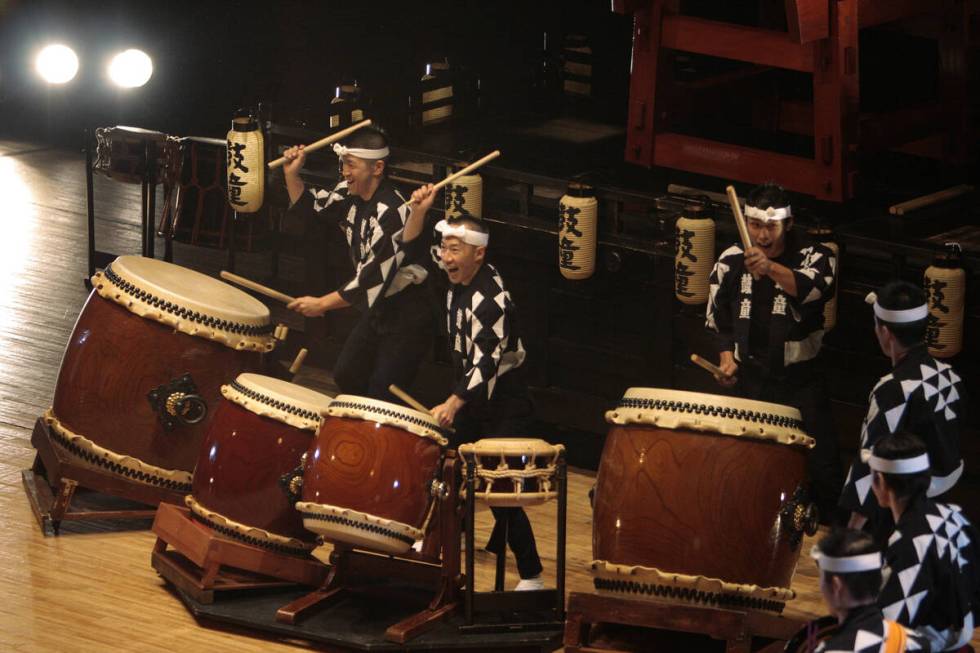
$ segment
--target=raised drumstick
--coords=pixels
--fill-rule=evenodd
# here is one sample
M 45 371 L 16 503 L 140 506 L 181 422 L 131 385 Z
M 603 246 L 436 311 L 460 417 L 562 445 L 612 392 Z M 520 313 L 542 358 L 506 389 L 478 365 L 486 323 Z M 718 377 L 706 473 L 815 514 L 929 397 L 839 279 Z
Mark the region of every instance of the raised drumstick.
M 433 416 L 430 410 L 406 392 L 394 384 L 389 385 L 390 392 L 402 400 L 412 408 L 429 416 Z M 454 429 L 450 427 L 444 429 L 444 431 L 455 433 Z
M 500 156 L 502 152 L 496 150 L 463 168 L 457 172 L 450 175 L 433 186 L 433 191 L 438 190 L 449 184 L 457 178 L 470 173 L 481 167 L 490 161 Z M 411 204 L 413 200 L 408 200 L 402 204 L 400 208 Z
M 726 187 L 726 191 L 733 213 L 738 231 L 743 244 L 743 252 L 747 252 L 752 245 L 740 204 L 735 189 L 730 185 Z M 753 274 L 753 278 L 758 279 L 758 275 Z
M 696 354 L 691 354 L 690 360 L 700 367 L 716 376 L 725 377 L 729 377 L 730 375 L 725 373 L 721 368 L 706 360 Z
M 321 149 L 326 146 L 331 144 L 362 128 L 372 124 L 372 120 L 368 119 L 363 121 L 330 135 L 304 147 L 304 151 L 308 153 Z M 267 168 L 274 169 L 283 165 L 287 161 L 286 157 L 281 157 L 268 163 Z
M 295 300 L 295 298 L 245 278 L 223 270 L 219 276 L 223 279 L 252 290 L 271 298 L 287 304 Z

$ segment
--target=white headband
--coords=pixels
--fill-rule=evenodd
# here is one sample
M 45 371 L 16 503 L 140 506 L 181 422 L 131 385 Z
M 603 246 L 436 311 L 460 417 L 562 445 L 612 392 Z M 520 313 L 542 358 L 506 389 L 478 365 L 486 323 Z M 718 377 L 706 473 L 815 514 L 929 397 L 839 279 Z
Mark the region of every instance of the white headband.
M 351 148 L 345 146 L 339 143 L 335 143 L 332 147 L 337 156 L 341 158 L 346 155 L 349 155 L 363 159 L 373 160 L 382 159 L 390 155 L 390 149 L 386 146 L 379 149 Z
M 845 557 L 830 557 L 821 552 L 816 546 L 811 549 L 811 557 L 815 560 L 822 571 L 833 573 L 858 573 L 868 571 L 880 570 L 882 565 L 881 554 L 877 552 Z
M 873 304 L 875 315 L 881 320 L 886 322 L 898 324 L 916 322 L 925 319 L 928 315 L 928 305 L 924 304 L 909 309 L 897 310 L 886 309 L 880 306 L 877 300 L 877 296 L 875 292 L 869 292 L 864 301 L 869 304 Z
M 443 237 L 454 237 L 458 238 L 465 243 L 476 246 L 487 246 L 489 242 L 489 234 L 476 231 L 471 229 L 467 229 L 464 225 L 450 225 L 445 219 L 439 221 L 435 226 L 435 230 L 442 234 Z
M 865 449 L 861 451 L 861 459 L 868 464 L 871 469 L 879 472 L 893 474 L 913 474 L 930 470 L 930 462 L 928 454 L 924 453 L 916 457 L 903 459 L 887 459 L 876 456 L 870 450 Z
M 791 206 L 787 206 L 782 208 L 776 208 L 770 207 L 764 210 L 750 205 L 746 204 L 744 208 L 744 216 L 747 218 L 753 218 L 761 220 L 764 222 L 784 220 L 792 216 Z

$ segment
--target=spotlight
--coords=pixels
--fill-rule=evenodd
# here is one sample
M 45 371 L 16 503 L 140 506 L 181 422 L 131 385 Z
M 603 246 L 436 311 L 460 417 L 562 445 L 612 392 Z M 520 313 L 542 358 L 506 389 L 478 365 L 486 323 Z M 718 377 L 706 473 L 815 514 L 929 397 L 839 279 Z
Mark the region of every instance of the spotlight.
M 76 76 L 79 66 L 77 55 L 71 48 L 61 44 L 53 44 L 42 48 L 35 61 L 35 68 L 39 75 L 47 82 L 51 84 L 63 84 L 69 82 Z
M 108 73 L 111 80 L 117 85 L 124 88 L 133 88 L 143 86 L 151 78 L 153 71 L 153 66 L 150 57 L 143 51 L 136 49 L 128 49 L 116 55 L 109 64 Z

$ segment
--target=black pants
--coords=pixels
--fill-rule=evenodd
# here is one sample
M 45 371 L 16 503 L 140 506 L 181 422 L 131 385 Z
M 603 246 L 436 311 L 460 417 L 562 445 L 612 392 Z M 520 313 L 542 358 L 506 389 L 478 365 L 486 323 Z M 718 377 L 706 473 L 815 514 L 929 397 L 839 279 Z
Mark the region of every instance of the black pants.
M 406 390 L 410 386 L 423 359 L 428 351 L 433 339 L 433 323 L 429 297 L 423 286 L 412 285 L 404 289 L 363 314 L 345 342 L 334 369 L 334 378 L 341 392 L 397 403 L 402 403 L 389 392 L 388 388 L 392 383 Z
M 478 401 L 465 405 L 457 415 L 454 424 L 456 431 L 453 446 L 487 437 L 527 436 L 533 406 L 528 395 L 522 372 L 519 368 L 505 374 L 498 379 L 492 399 L 488 402 Z M 505 555 L 507 545 L 514 553 L 520 577 L 524 579 L 539 576 L 542 568 L 530 522 L 523 508 L 491 508 L 495 519 L 495 524 L 485 549 L 499 556 Z
M 815 439 L 815 446 L 808 454 L 807 465 L 811 494 L 820 511 L 822 523 L 839 523 L 846 518 L 837 507 L 844 481 L 836 427 L 833 420 L 824 377 L 814 360 L 792 366 L 785 376 L 777 376 L 765 372 L 751 362 L 740 366 L 737 393 L 745 398 L 792 406 L 800 411 L 806 433 Z

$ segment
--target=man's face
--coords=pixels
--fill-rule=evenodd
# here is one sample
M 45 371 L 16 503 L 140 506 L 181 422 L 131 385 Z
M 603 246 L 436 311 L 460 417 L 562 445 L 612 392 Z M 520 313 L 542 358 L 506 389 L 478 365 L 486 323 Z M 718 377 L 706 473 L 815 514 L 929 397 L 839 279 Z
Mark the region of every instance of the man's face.
M 383 169 L 384 163 L 377 160 L 367 160 L 348 154 L 340 159 L 341 175 L 348 185 L 348 190 L 350 194 L 362 195 L 372 189 L 373 181 L 381 176 Z
M 483 261 L 486 247 L 470 245 L 454 236 L 442 237 L 440 249 L 440 257 L 451 283 L 467 285 L 475 275 Z
M 786 233 L 791 224 L 790 219 L 764 221 L 757 218 L 747 218 L 747 228 L 753 244 L 764 252 L 769 259 L 777 257 L 784 252 Z

